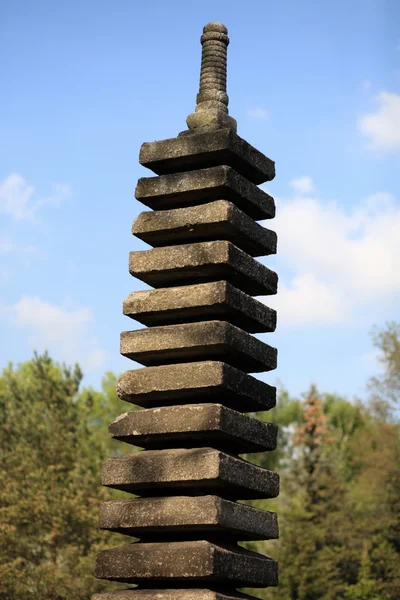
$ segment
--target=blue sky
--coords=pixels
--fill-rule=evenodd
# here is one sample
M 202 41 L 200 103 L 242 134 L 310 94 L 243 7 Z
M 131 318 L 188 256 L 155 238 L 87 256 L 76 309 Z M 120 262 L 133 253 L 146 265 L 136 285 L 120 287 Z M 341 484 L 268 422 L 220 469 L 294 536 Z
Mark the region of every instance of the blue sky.
M 2 336 L 0 366 L 29 359 L 34 348 L 47 348 L 57 360 L 82 363 L 86 382 L 97 386 L 106 369 L 119 373 L 133 365 L 119 355 L 119 331 L 135 328 L 135 323 L 122 316 L 122 300 L 133 290 L 144 288 L 128 274 L 128 252 L 146 247 L 130 235 L 132 221 L 143 208 L 132 197 L 137 178 L 152 174 L 138 165 L 138 152 L 142 142 L 173 137 L 185 128 L 185 117 L 193 110 L 198 86 L 202 26 L 215 19 L 227 24 L 231 41 L 228 51 L 228 89 L 231 115 L 238 120 L 238 133 L 276 162 L 277 177 L 265 187 L 276 199 L 278 217 L 273 223 L 279 235 L 278 255 L 264 262 L 280 273 L 279 295 L 268 303 L 279 309 L 278 331 L 262 338 L 279 349 L 279 369 L 262 377 L 272 384 L 278 378 L 291 394 L 300 394 L 314 380 L 321 390 L 362 397 L 367 378 L 379 368 L 369 333 L 373 326 L 400 319 L 400 183 L 398 178 L 400 151 L 400 7 L 396 0 L 283 1 L 274 3 L 206 0 L 200 2 L 155 0 L 151 2 L 72 0 L 68 2 L 1 0 L 0 5 L 1 94 L 0 99 L 0 321 Z

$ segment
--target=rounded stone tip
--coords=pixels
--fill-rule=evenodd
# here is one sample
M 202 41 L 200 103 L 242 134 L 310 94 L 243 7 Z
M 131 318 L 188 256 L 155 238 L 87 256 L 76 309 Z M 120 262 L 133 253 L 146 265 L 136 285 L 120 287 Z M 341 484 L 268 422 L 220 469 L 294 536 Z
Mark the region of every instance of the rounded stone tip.
M 213 32 L 224 33 L 222 34 L 227 34 L 228 32 L 227 28 L 222 23 L 218 22 L 211 22 L 206 25 L 205 25 L 203 29 L 203 33 Z

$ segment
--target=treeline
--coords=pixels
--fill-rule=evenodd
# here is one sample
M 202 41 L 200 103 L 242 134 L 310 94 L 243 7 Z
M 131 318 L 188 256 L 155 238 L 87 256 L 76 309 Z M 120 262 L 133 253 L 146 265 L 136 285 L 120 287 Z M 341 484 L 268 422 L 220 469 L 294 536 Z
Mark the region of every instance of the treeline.
M 279 512 L 281 540 L 246 544 L 252 549 L 278 558 L 280 562 L 280 586 L 276 589 L 250 591 L 255 595 L 268 600 L 400 600 L 400 448 L 398 402 L 400 398 L 400 325 L 391 323 L 375 335 L 375 344 L 381 351 L 384 370 L 383 377 L 371 381 L 368 397 L 356 403 L 335 395 L 319 393 L 314 386 L 300 399 L 291 398 L 281 389 L 276 409 L 257 416 L 279 424 L 279 444 L 276 452 L 249 456 L 252 461 L 281 473 L 281 495 L 276 501 L 256 501 L 252 505 Z M 100 487 L 101 462 L 107 457 L 133 450 L 130 446 L 110 441 L 106 425 L 125 409 L 115 394 L 115 375 L 106 373 L 100 391 L 81 387 L 82 374 L 78 366 L 70 368 L 57 364 L 46 353 L 16 367 L 9 365 L 0 376 L 0 597 L 5 600 L 88 600 L 93 592 L 114 588 L 111 584 L 96 580 L 92 574 L 97 551 L 125 542 L 121 536 L 98 531 L 98 503 L 110 498 L 124 495 Z

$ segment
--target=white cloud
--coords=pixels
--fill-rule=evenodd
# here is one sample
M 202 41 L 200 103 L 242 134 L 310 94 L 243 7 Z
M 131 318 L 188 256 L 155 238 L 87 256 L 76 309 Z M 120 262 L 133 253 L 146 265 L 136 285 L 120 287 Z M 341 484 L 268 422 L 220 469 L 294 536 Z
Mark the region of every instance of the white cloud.
M 315 190 L 313 182 L 311 177 L 307 176 L 302 177 L 293 179 L 288 183 L 297 194 L 301 195 L 311 193 Z
M 58 359 L 71 364 L 78 361 L 85 370 L 97 369 L 103 365 L 107 357 L 107 353 L 101 348 L 99 340 L 89 334 L 89 326 L 93 319 L 92 311 L 88 308 L 70 308 L 56 305 L 43 301 L 38 297 L 24 296 L 14 305 L 3 307 L 2 312 L 4 318 L 8 318 L 15 327 L 27 330 L 33 347 L 39 351 L 49 350 Z
M 269 115 L 269 112 L 265 109 L 260 107 L 257 107 L 253 108 L 249 108 L 247 111 L 248 116 L 252 117 L 252 118 L 264 120 L 268 119 Z
M 279 204 L 275 221 L 278 238 L 278 259 L 295 275 L 279 284 L 278 296 L 269 298 L 267 302 L 279 310 L 281 324 L 332 323 L 345 321 L 359 309 L 396 301 L 400 296 L 400 205 L 391 194 L 382 192 L 370 196 L 357 204 L 348 213 L 336 203 L 323 202 L 315 198 L 295 197 Z
M 378 105 L 377 111 L 362 116 L 358 121 L 358 126 L 359 130 L 369 141 L 369 147 L 376 150 L 387 151 L 395 151 L 400 150 L 400 95 L 395 93 L 381 92 L 376 98 Z
M 18 221 L 24 221 L 37 222 L 36 212 L 44 205 L 50 205 L 58 207 L 63 199 L 69 195 L 69 188 L 64 184 L 54 184 L 52 195 L 45 197 L 39 196 L 36 192 L 34 186 L 30 185 L 19 173 L 12 173 L 0 182 L 0 213 L 6 214 Z
M 322 281 L 318 281 L 312 274 L 296 275 L 288 286 L 284 282 L 279 284 L 278 296 L 265 299 L 266 304 L 278 309 L 278 314 L 279 324 L 290 325 L 310 325 L 331 324 L 341 322 L 346 316 L 345 303 L 343 298 L 334 290 L 332 286 Z

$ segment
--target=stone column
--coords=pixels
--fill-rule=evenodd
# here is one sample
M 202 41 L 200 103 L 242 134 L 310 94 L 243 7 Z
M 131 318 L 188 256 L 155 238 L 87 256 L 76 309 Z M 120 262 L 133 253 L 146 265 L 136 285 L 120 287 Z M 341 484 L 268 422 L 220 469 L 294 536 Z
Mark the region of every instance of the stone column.
M 189 130 L 172 139 L 142 144 L 139 162 L 157 175 L 139 179 L 134 196 L 152 210 L 141 213 L 133 224 L 133 234 L 153 248 L 130 253 L 129 272 L 154 289 L 131 293 L 123 304 L 124 314 L 147 327 L 121 334 L 121 354 L 145 366 L 125 373 L 117 382 L 118 397 L 142 408 L 119 416 L 110 426 L 111 437 L 139 447 L 144 450 L 105 461 L 102 484 L 137 496 L 103 504 L 100 513 L 100 527 L 139 539 L 99 553 L 96 565 L 96 577 L 139 586 L 121 591 L 94 595 L 93 600 L 218 600 L 242 598 L 236 588 L 277 586 L 277 561 L 242 548 L 237 542 L 278 538 L 277 514 L 253 508 L 236 501 L 277 497 L 279 490 L 279 475 L 240 458 L 242 454 L 275 450 L 277 431 L 276 425 L 260 421 L 244 413 L 270 410 L 275 404 L 277 389 L 249 375 L 275 369 L 278 351 L 250 334 L 275 331 L 276 312 L 253 297 L 277 293 L 277 275 L 254 258 L 276 253 L 276 234 L 256 222 L 275 217 L 274 199 L 256 186 L 275 177 L 274 163 L 236 134 L 236 121 L 228 116 L 226 88 L 226 49 L 229 41 L 226 28 L 221 23 L 210 23 L 204 28 L 201 82 L 195 112 L 187 118 Z

